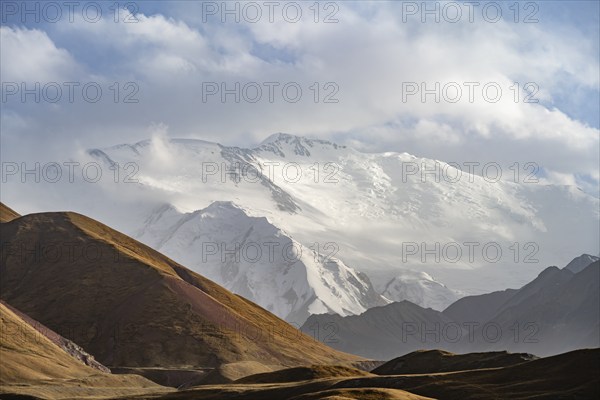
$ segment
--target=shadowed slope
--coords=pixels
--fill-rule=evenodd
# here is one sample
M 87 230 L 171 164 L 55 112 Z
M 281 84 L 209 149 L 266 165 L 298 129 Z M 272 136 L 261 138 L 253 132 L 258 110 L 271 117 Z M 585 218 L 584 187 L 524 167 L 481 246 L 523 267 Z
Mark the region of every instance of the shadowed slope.
M 372 374 L 367 372 L 352 368 L 341 366 L 326 366 L 312 365 L 314 366 L 290 368 L 272 372 L 262 373 L 245 377 L 236 381 L 236 383 L 272 383 L 291 382 L 316 379 L 350 377 L 354 376 L 359 377 L 372 376 Z
M 488 322 L 496 324 L 502 332 L 508 332 L 516 326 L 520 328 L 520 336 L 517 341 L 514 335 L 502 334 L 496 342 L 484 341 L 483 324 L 474 331 L 475 343 L 466 345 L 475 350 L 481 351 L 509 349 L 514 352 L 529 352 L 538 355 L 552 355 L 582 348 L 595 348 L 600 346 L 600 261 L 595 261 L 579 272 L 575 274 L 568 270 L 549 267 L 542 271 L 537 278 L 517 291 L 515 295 L 501 307 L 497 314 Z
M 212 367 L 228 362 L 247 361 L 290 366 L 317 363 L 336 363 L 358 360 L 358 357 L 335 351 L 308 337 L 267 311 L 187 269 L 148 247 L 96 221 L 76 213 L 43 213 L 25 216 L 0 226 L 3 241 L 0 271 L 2 278 L 0 293 L 3 299 L 62 335 L 78 343 L 107 366 L 153 367 L 159 366 Z
M 478 369 L 504 367 L 521 363 L 537 359 L 537 357 L 529 354 L 520 353 L 496 352 L 457 354 L 439 350 L 426 350 L 424 351 L 418 351 L 393 359 L 377 368 L 372 371 L 373 374 L 382 375 L 419 374 L 470 370 Z
M 40 335 L 46 338 L 65 352 L 82 364 L 95 369 L 101 372 L 111 373 L 110 369 L 96 361 L 93 356 L 86 352 L 77 344 L 63 337 L 37 321 L 31 318 L 27 315 L 14 308 L 0 300 L 0 304 L 16 315 L 16 316 L 35 330 L 37 335 Z M 13 331 L 2 331 L 2 333 L 6 335 L 15 334 L 24 334 L 19 330 Z
M 253 376 L 257 374 L 265 373 L 273 371 L 273 368 L 257 362 L 249 361 L 241 361 L 238 362 L 223 364 L 212 370 L 199 378 L 189 382 L 184 385 L 185 388 L 202 385 L 227 384 L 247 376 Z
M 600 347 L 600 261 L 595 261 L 576 273 L 565 268 L 549 267 L 540 273 L 536 279 L 519 289 L 462 298 L 442 312 L 423 308 L 407 301 L 372 308 L 360 315 L 344 317 L 326 314 L 312 315 L 302 327 L 303 331 L 310 332 L 335 349 L 375 359 L 388 359 L 419 350 L 428 349 L 442 349 L 459 353 L 497 351 L 507 351 L 547 356 L 564 353 L 575 349 Z
M 127 394 L 131 395 L 150 392 L 159 393 L 167 390 L 137 375 L 112 375 L 87 366 L 66 352 L 5 305 L 0 302 L 0 392 L 3 399 L 10 396 L 17 398 L 18 394 L 30 396 L 34 395 L 43 398 L 51 398 L 92 395 L 115 396 Z
M 368 388 L 360 389 L 337 389 L 327 390 L 320 392 L 302 395 L 291 398 L 290 400 L 429 400 L 430 398 L 419 396 L 402 390 L 394 389 Z
M 201 387 L 157 397 L 140 396 L 140 399 L 183 400 L 248 400 L 265 399 L 274 400 L 305 399 L 409 399 L 432 398 L 448 400 L 478 400 L 505 399 L 518 400 L 595 399 L 600 397 L 600 349 L 585 349 L 546 358 L 534 360 L 507 367 L 433 374 L 379 376 L 319 379 L 290 383 L 246 385 L 233 383 L 229 385 Z
M 312 315 L 301 328 L 304 332 L 312 332 L 325 343 L 336 349 L 374 359 L 383 360 L 393 358 L 412 351 L 427 348 L 449 347 L 453 344 L 444 342 L 445 336 L 440 335 L 439 339 L 434 341 L 428 341 L 424 339 L 426 331 L 439 331 L 441 327 L 449 326 L 453 321 L 440 312 L 430 309 L 426 309 L 407 301 L 402 301 L 379 307 L 371 308 L 361 315 L 342 317 L 338 315 L 326 314 Z
M 0 304 L 0 322 L 1 336 L 0 351 L 2 363 L 0 380 L 2 384 L 57 378 L 79 378 L 99 372 L 79 362 L 68 354 L 22 319 L 1 302 Z
M 507 289 L 507 290 L 472 296 L 467 296 L 460 299 L 453 303 L 442 312 L 453 320 L 461 324 L 468 321 L 488 321 L 496 314 L 503 304 L 507 302 L 519 290 L 513 289 Z
M 600 349 L 584 349 L 554 356 L 535 360 L 503 368 L 466 371 L 453 373 L 426 375 L 403 375 L 399 382 L 402 389 L 423 395 L 451 400 L 468 399 L 488 399 L 492 398 L 505 399 L 591 399 L 600 397 Z

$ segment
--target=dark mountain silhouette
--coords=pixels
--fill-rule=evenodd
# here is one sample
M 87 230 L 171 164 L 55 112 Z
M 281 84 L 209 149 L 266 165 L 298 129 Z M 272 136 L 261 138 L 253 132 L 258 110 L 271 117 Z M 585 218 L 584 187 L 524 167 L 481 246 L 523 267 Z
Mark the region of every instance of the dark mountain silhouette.
M 343 317 L 331 314 L 312 315 L 301 328 L 303 332 L 314 335 L 327 344 L 336 349 L 344 349 L 348 352 L 379 360 L 385 360 L 420 349 L 432 349 L 440 347 L 442 339 L 441 331 L 446 327 L 460 330 L 459 337 L 463 334 L 461 328 L 450 319 L 440 312 L 430 309 L 426 309 L 407 301 L 392 303 L 382 307 L 373 307 L 361 315 Z
M 476 296 L 462 298 L 440 313 L 408 302 L 394 303 L 384 307 L 375 307 L 358 316 L 342 317 L 327 315 L 313 315 L 301 328 L 306 332 L 327 329 L 330 335 L 319 338 L 334 348 L 377 359 L 396 357 L 420 349 L 440 349 L 461 353 L 495 351 L 505 351 L 531 353 L 540 356 L 547 356 L 582 348 L 595 348 L 600 346 L 600 261 L 595 261 L 581 269 L 582 261 L 591 259 L 583 256 L 570 263 L 569 268 L 548 267 L 532 281 L 518 290 L 512 289 Z M 580 270 L 575 274 L 571 269 Z
M 457 354 L 435 349 L 437 350 L 424 350 L 416 351 L 389 361 L 372 371 L 372 373 L 379 375 L 392 375 L 415 374 L 434 373 L 449 372 L 504 367 L 518 364 L 536 359 L 538 358 L 530 354 L 524 353 L 492 352 L 477 353 Z

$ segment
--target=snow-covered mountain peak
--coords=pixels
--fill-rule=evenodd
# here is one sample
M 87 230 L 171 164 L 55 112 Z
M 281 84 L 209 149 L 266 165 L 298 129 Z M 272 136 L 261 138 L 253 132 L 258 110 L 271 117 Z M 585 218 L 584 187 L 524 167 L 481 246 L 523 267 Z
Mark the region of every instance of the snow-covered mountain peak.
M 382 294 L 386 299 L 397 302 L 403 301 L 407 300 L 420 306 L 426 308 L 432 308 L 439 311 L 444 309 L 462 296 L 461 292 L 450 289 L 441 283 L 437 281 L 430 275 L 423 271 L 404 270 L 388 282 L 383 289 Z
M 119 198 L 133 198 L 131 215 L 140 214 L 140 218 L 127 225 L 127 219 L 108 220 L 121 230 L 133 234 L 142 227 L 144 219 L 151 217 L 158 202 L 169 203 L 186 212 L 205 209 L 217 201 L 231 201 L 249 216 L 267 217 L 269 222 L 306 247 L 323 246 L 334 243 L 336 257 L 368 274 L 382 287 L 398 274 L 396 266 L 428 273 L 451 287 L 473 294 L 521 285 L 536 276 L 545 265 L 568 263 L 567 255 L 577 253 L 598 254 L 598 199 L 569 188 L 522 182 L 525 176 L 522 170 L 517 182 L 510 181 L 512 170 L 504 171 L 503 179 L 498 181 L 482 175 L 480 170 L 436 164 L 436 160 L 418 157 L 405 153 L 366 153 L 334 145 L 330 142 L 277 133 L 265 140 L 261 146 L 252 149 L 226 146 L 198 140 L 178 139 L 157 136 L 146 141 L 99 150 L 93 154 L 101 163 L 125 165 L 132 162 L 138 167 L 135 177 L 140 184 L 120 186 Z M 498 257 L 490 262 L 490 255 L 483 250 L 499 248 Z M 181 212 L 173 213 L 173 224 L 181 218 Z M 430 248 L 438 248 L 435 255 L 426 255 Z M 170 240 L 166 232 L 158 241 Z M 425 282 L 432 282 L 427 276 L 419 276 Z M 472 250 L 467 244 L 478 243 Z
M 177 213 L 173 207 L 159 207 L 145 226 L 136 235 L 139 240 L 153 247 L 186 266 L 215 281 L 233 292 L 253 301 L 282 318 L 301 324 L 311 313 L 336 313 L 342 315 L 360 314 L 371 307 L 388 303 L 374 289 L 367 276 L 346 265 L 339 259 L 323 253 L 320 248 L 308 247 L 295 240 L 287 233 L 271 223 L 266 217 L 253 217 L 232 201 L 217 201 L 205 208 L 189 213 Z
M 206 153 L 213 154 L 218 153 L 223 149 L 228 148 L 217 143 L 199 139 L 183 138 L 153 137 L 154 138 L 145 139 L 132 144 L 128 143 L 123 143 L 105 148 L 88 150 L 88 154 L 94 155 L 109 154 L 117 158 L 131 158 L 136 159 L 149 155 L 156 156 L 158 151 L 165 155 L 170 154 L 205 157 Z
M 283 133 L 277 133 L 268 137 L 259 144 L 254 150 L 260 152 L 272 153 L 280 157 L 285 158 L 291 156 L 298 156 L 311 157 L 312 153 L 324 150 L 326 151 L 331 150 L 346 149 L 346 146 L 342 146 L 330 141 L 317 139 L 311 139 L 299 136 Z
M 197 213 L 208 214 L 220 214 L 218 215 L 229 214 L 246 215 L 245 210 L 240 206 L 231 201 L 215 201 L 204 209 L 196 211 Z

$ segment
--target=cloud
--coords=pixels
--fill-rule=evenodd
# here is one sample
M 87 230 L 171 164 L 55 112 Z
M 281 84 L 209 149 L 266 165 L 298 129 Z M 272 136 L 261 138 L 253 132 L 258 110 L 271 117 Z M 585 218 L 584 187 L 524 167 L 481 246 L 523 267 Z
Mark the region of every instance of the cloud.
M 168 133 L 168 127 L 162 123 L 151 128 L 150 150 L 151 158 L 156 161 L 156 164 L 160 169 L 172 167 L 177 161 L 169 142 Z
M 2 61 L 2 82 L 40 82 L 63 81 L 74 74 L 79 68 L 76 62 L 66 49 L 57 48 L 46 32 L 36 29 L 29 29 L 16 27 L 0 26 L 0 40 L 2 44 L 0 54 Z
M 370 151 L 407 151 L 417 155 L 452 161 L 470 160 L 495 161 L 507 164 L 533 160 L 549 171 L 571 177 L 588 176 L 597 183 L 599 129 L 592 125 L 597 116 L 578 120 L 568 111 L 597 97 L 599 81 L 598 40 L 573 24 L 547 24 L 542 3 L 539 24 L 513 23 L 508 17 L 498 22 L 421 23 L 419 18 L 403 19 L 401 4 L 392 3 L 340 3 L 336 23 L 314 23 L 309 6 L 303 8 L 305 19 L 293 24 L 278 16 L 273 24 L 263 19 L 257 23 L 221 23 L 217 20 L 202 22 L 201 5 L 186 3 L 172 9 L 136 14 L 137 23 L 115 23 L 110 14 L 94 25 L 79 18 L 73 23 L 50 24 L 34 29 L 2 26 L 2 76 L 17 80 L 98 82 L 104 90 L 102 100 L 96 103 L 83 101 L 33 104 L 16 102 L 3 103 L 2 129 L 3 157 L 36 157 L 49 152 L 66 155 L 75 150 L 141 140 L 149 137 L 148 126 L 168 124 L 170 137 L 196 137 L 232 145 L 251 146 L 275 131 L 330 138 Z M 431 94 L 423 102 L 420 92 L 407 98 L 402 94 L 408 82 L 431 89 L 439 83 L 442 97 L 438 103 Z M 488 82 L 502 87 L 502 98 L 497 102 L 485 101 L 482 89 Z M 443 86 L 454 82 L 463 89 L 461 100 L 453 103 L 444 97 Z M 291 82 L 302 89 L 302 97 L 296 103 L 286 99 L 283 87 Z M 467 82 L 477 82 L 474 102 L 469 101 Z M 216 83 L 219 93 L 205 97 L 207 84 Z M 532 88 L 539 103 L 524 103 L 525 97 Z M 259 88 L 263 96 L 255 103 L 245 100 Z M 222 89 L 240 88 L 237 94 L 221 95 Z M 276 82 L 271 103 L 268 82 Z M 123 103 L 126 95 L 132 95 L 138 103 Z M 117 82 L 119 93 L 110 87 Z M 526 90 L 526 82 L 535 84 Z

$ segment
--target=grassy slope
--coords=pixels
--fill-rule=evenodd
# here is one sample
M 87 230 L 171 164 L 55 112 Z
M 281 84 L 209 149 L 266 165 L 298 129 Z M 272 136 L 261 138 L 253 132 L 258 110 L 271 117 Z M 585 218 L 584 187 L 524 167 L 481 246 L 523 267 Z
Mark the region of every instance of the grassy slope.
M 536 359 L 538 357 L 525 353 L 491 352 L 460 354 L 455 354 L 450 352 L 438 350 L 422 350 L 407 354 L 389 361 L 382 365 L 372 371 L 374 374 L 381 375 L 418 374 L 429 373 L 448 372 L 489 368 L 505 367 Z
M 7 206 L 3 203 L 0 202 L 0 223 L 7 222 L 8 222 L 19 217 L 21 216 L 16 212 Z
M 101 372 L 85 365 L 76 360 L 14 313 L 5 305 L 0 303 L 0 393 L 17 393 L 33 395 L 43 398 L 59 398 L 71 394 L 86 392 L 90 395 L 99 396 L 103 395 L 112 397 L 152 392 L 164 392 L 168 390 L 136 375 L 123 375 L 117 376 Z
M 291 382 L 309 380 L 328 378 L 332 378 L 368 376 L 374 376 L 370 373 L 345 366 L 332 366 L 314 365 L 307 367 L 298 367 L 263 373 L 247 376 L 236 381 L 235 383 L 250 383 L 255 384 Z
M 76 213 L 43 213 L 28 215 L 0 225 L 4 245 L 2 254 L 0 294 L 7 302 L 81 346 L 107 366 L 154 367 L 158 366 L 211 367 L 237 361 L 255 361 L 270 365 L 290 366 L 322 363 L 327 364 L 356 361 L 361 358 L 333 350 L 303 334 L 264 309 L 228 291 L 211 281 L 187 269 L 148 247 L 96 221 Z
M 519 400 L 534 399 L 540 400 L 573 399 L 595 399 L 600 397 L 600 348 L 575 351 L 552 357 L 534 360 L 509 367 L 433 374 L 337 377 L 296 382 L 265 384 L 232 384 L 201 387 L 162 396 L 142 396 L 138 399 L 183 400 L 242 400 L 267 399 L 273 400 L 306 399 L 340 399 L 344 398 L 363 399 L 409 398 L 409 394 L 447 400 L 474 400 L 507 399 Z

